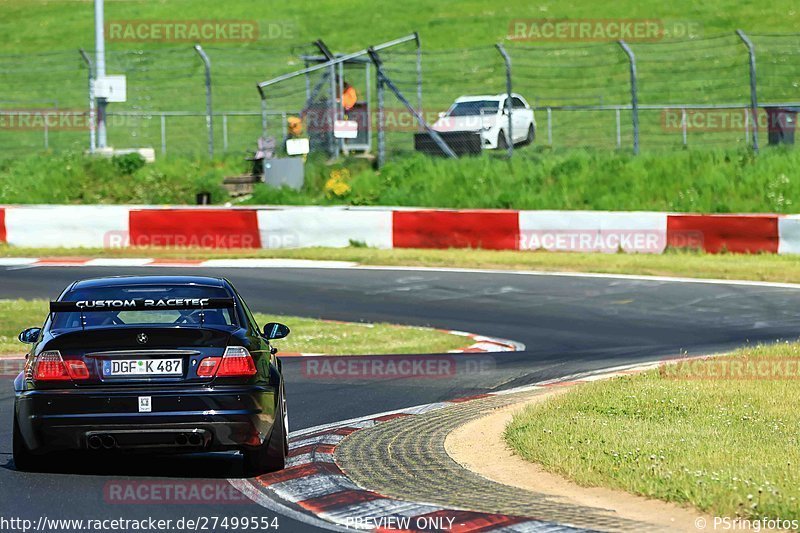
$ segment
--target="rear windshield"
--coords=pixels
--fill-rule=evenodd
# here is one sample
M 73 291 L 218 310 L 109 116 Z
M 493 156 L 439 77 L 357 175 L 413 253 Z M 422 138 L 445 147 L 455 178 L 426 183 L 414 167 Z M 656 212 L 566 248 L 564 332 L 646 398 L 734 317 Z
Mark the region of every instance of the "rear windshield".
M 126 309 L 105 311 L 71 312 L 59 312 L 53 313 L 51 330 L 82 328 L 81 317 L 83 313 L 84 328 L 136 325 L 161 326 L 185 326 L 189 327 L 204 325 L 227 326 L 235 325 L 235 314 L 232 308 L 181 309 L 135 310 Z M 223 288 L 203 286 L 150 286 L 138 285 L 106 288 L 76 289 L 66 294 L 62 300 L 67 301 L 94 300 L 142 299 L 195 298 L 231 298 L 230 294 Z

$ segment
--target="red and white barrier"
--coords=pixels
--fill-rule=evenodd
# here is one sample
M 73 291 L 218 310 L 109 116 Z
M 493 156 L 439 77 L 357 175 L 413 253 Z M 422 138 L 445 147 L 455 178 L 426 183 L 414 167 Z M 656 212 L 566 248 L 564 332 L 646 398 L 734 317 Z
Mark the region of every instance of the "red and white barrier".
M 755 253 L 762 252 L 777 253 L 779 248 L 778 216 L 774 215 L 669 215 L 667 221 L 667 238 L 669 246 L 702 249 L 713 254 L 726 251 L 736 253 Z
M 800 215 L 705 215 L 644 212 L 469 210 L 339 207 L 278 207 L 216 208 L 84 205 L 43 205 L 39 206 L 0 206 L 0 242 L 23 247 L 116 247 L 137 246 L 231 248 L 270 248 L 345 247 L 357 242 L 375 248 L 478 248 L 496 250 L 537 250 L 614 253 L 621 251 L 636 253 L 662 253 L 667 247 L 700 249 L 709 252 L 760 253 L 800 253 Z
M 521 211 L 519 215 L 520 237 L 520 250 L 570 251 L 615 253 L 621 250 L 632 253 L 662 253 L 666 247 L 667 235 L 667 214 L 650 212 L 539 211 Z
M 129 214 L 128 243 L 119 242 L 119 245 L 173 247 L 238 248 L 261 248 L 261 242 L 257 210 L 211 209 L 187 209 L 132 209 Z M 125 238 L 120 236 L 121 241 Z
M 107 247 L 107 240 L 110 235 L 128 233 L 130 206 L 109 206 L 103 205 L 81 206 L 55 206 L 22 206 L 5 208 L 5 242 L 13 246 L 32 247 Z
M 515 211 L 485 210 L 398 210 L 393 213 L 393 248 L 477 248 L 501 250 L 506 249 L 517 249 L 519 242 L 519 214 Z
M 800 215 L 789 215 L 778 218 L 778 254 L 800 254 Z
M 257 213 L 258 226 L 260 234 L 261 246 L 265 248 L 341 247 L 347 247 L 352 242 L 363 243 L 370 247 L 393 248 L 392 227 L 392 211 L 387 209 L 364 209 L 354 210 L 332 207 L 298 207 L 287 209 L 260 209 Z

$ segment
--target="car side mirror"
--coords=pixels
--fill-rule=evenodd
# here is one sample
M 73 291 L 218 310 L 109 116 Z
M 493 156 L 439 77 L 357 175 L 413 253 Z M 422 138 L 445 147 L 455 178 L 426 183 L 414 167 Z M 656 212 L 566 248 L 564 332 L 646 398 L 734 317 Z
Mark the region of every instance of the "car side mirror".
M 280 323 L 270 322 L 264 326 L 264 335 L 268 340 L 279 339 L 284 338 L 289 335 L 290 329 L 285 325 Z
M 37 327 L 29 328 L 22 331 L 18 336 L 19 341 L 24 343 L 29 344 L 35 343 L 38 339 L 41 332 L 41 328 Z

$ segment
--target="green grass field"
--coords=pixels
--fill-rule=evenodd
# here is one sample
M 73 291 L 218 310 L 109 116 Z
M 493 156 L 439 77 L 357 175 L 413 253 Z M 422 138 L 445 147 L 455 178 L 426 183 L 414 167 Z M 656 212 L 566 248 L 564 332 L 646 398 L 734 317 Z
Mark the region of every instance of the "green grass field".
M 691 505 L 720 517 L 800 519 L 800 470 L 796 467 L 800 461 L 800 412 L 797 399 L 800 388 L 797 371 L 800 344 L 782 344 L 743 348 L 729 357 L 670 372 L 664 370 L 588 384 L 519 413 L 505 431 L 506 440 L 523 458 L 542 464 L 546 469 L 586 486 L 606 486 L 654 498 Z M 721 376 L 736 371 L 737 378 L 723 377 L 710 378 L 711 372 Z M 766 365 L 767 371 L 760 372 L 757 365 Z
M 361 0 L 315 2 L 312 7 L 272 0 L 255 5 L 248 1 L 177 0 L 157 3 L 140 0 L 107 2 L 106 23 L 131 21 L 244 20 L 259 24 L 259 38 L 251 42 L 204 42 L 213 63 L 215 111 L 259 111 L 255 82 L 302 67 L 299 54 L 310 51 L 308 43 L 322 37 L 334 51 L 353 51 L 418 30 L 423 48 L 424 105 L 434 115 L 462 93 L 497 93 L 505 89 L 502 62 L 492 45 L 505 40 L 514 59 L 514 87 L 537 105 L 624 104 L 629 102 L 627 59 L 616 43 L 508 41 L 512 20 L 549 19 L 660 20 L 666 29 L 691 25 L 694 39 L 688 42 L 634 44 L 640 64 L 640 100 L 643 104 L 716 103 L 747 103 L 749 95 L 746 49 L 732 32 L 739 27 L 753 35 L 757 46 L 761 102 L 800 101 L 797 38 L 774 35 L 798 30 L 798 11 L 792 0 L 781 0 L 765 5 L 739 0 L 661 3 L 625 1 L 601 4 L 584 0 L 570 3 L 509 1 L 501 5 L 479 0 L 411 1 L 399 4 Z M 0 108 L 83 108 L 86 101 L 86 70 L 76 50 L 94 48 L 92 2 L 5 0 L 0 25 Z M 117 118 L 110 130 L 111 143 L 119 146 L 160 146 L 159 111 L 204 112 L 203 66 L 188 42 L 117 42 L 109 36 L 108 72 L 128 75 L 128 103 L 113 105 L 109 111 L 139 111 L 152 114 L 133 119 Z M 614 112 L 554 112 L 553 145 L 615 147 Z M 202 154 L 205 144 L 203 116 L 167 119 L 168 154 Z M 680 134 L 663 130 L 660 111 L 642 111 L 643 149 L 670 148 L 680 145 Z M 229 117 L 229 152 L 240 154 L 252 148 L 261 128 L 258 117 Z M 402 89 L 413 95 L 413 46 L 406 45 L 386 54 L 388 69 Z M 20 154 L 43 147 L 42 131 L 0 131 L 0 146 L 6 154 Z M 274 111 L 294 111 L 302 102 L 306 81 L 302 78 L 273 90 L 269 106 Z M 690 146 L 736 146 L 746 143 L 743 131 L 690 134 Z M 87 134 L 82 131 L 50 132 L 49 145 L 56 150 L 84 148 Z M 390 142 L 396 150 L 410 150 L 409 133 L 390 134 Z M 630 114 L 622 115 L 622 146 L 630 147 Z M 216 132 L 218 151 L 222 148 L 222 127 L 218 118 Z M 270 122 L 272 134 L 280 134 L 280 119 Z M 540 116 L 540 143 L 544 142 L 544 116 Z M 349 76 L 359 84 L 361 73 L 353 72 Z M 398 109 L 399 104 L 391 97 L 387 106 Z M 35 60 L 24 54 L 41 54 Z
M 344 323 L 290 316 L 256 313 L 255 317 L 261 325 L 271 321 L 284 322 L 292 331 L 290 336 L 282 340 L 274 341 L 274 345 L 285 352 L 322 353 L 330 355 L 391 354 L 418 353 L 441 353 L 465 347 L 465 338 L 427 328 L 400 326 L 389 324 Z M 0 355 L 21 355 L 27 347 L 18 341 L 17 336 L 22 329 L 41 325 L 47 314 L 48 304 L 47 300 L 0 300 Z
M 308 165 L 306 184 L 301 192 L 258 185 L 253 196 L 244 204 L 381 205 L 456 208 L 639 210 L 722 213 L 739 212 L 795 213 L 800 202 L 800 183 L 795 174 L 800 162 L 800 150 L 769 149 L 757 157 L 746 149 L 723 151 L 682 151 L 636 157 L 622 153 L 595 151 L 536 152 L 509 162 L 489 156 L 452 162 L 417 156 L 389 164 L 378 174 L 363 161 L 352 160 L 329 167 L 316 161 Z M 138 169 L 120 162 L 71 154 L 45 158 L 34 156 L 0 162 L 0 203 L 85 203 L 194 204 L 196 192 L 210 192 L 213 203 L 232 201 L 220 184 L 223 176 L 241 172 L 243 165 L 232 157 L 215 161 L 168 158 Z M 325 186 L 328 180 L 346 166 L 350 168 L 344 192 L 336 192 Z
M 498 5 L 481 0 L 410 1 L 403 4 L 322 1 L 309 8 L 292 3 L 194 0 L 155 3 L 139 0 L 107 2 L 106 23 L 245 20 L 257 23 L 260 33 L 254 42 L 204 42 L 212 62 L 214 112 L 259 111 L 256 82 L 302 67 L 310 42 L 321 37 L 336 51 L 350 51 L 418 30 L 423 48 L 423 107 L 430 118 L 461 94 L 499 93 L 505 90 L 503 63 L 493 44 L 505 40 L 514 66 L 514 88 L 537 106 L 629 104 L 630 94 L 627 57 L 615 42 L 520 42 L 507 39 L 514 20 L 659 19 L 666 29 L 691 25 L 693 38 L 632 44 L 638 60 L 640 104 L 749 103 L 748 52 L 733 30 L 743 27 L 756 43 L 760 103 L 800 101 L 800 34 L 795 34 L 800 16 L 790 0 L 760 6 L 741 0 L 661 4 L 626 0 L 609 5 L 589 2 L 536 4 L 515 0 Z M 388 205 L 548 209 L 646 209 L 717 212 L 792 212 L 800 197 L 792 171 L 798 166 L 796 151 L 771 149 L 755 159 L 747 148 L 750 142 L 743 128 L 690 129 L 685 151 L 680 131 L 668 128 L 661 110 L 641 109 L 642 157 L 631 158 L 631 114 L 621 111 L 618 149 L 615 111 L 554 111 L 550 117 L 540 109 L 535 146 L 518 150 L 511 164 L 493 154 L 454 162 L 411 156 L 413 127 L 388 132 L 389 164 L 377 173 L 364 160 L 348 159 L 328 167 L 323 156 L 306 166 L 307 186 L 299 193 L 259 187 L 251 203 Z M 192 203 L 195 192 L 211 192 L 215 202 L 228 200 L 217 185 L 222 176 L 243 173 L 262 128 L 259 116 L 232 116 L 215 118 L 216 161 L 206 161 L 204 69 L 190 42 L 130 42 L 108 38 L 108 73 L 128 76 L 128 102 L 110 105 L 109 112 L 138 112 L 141 118 L 112 117 L 109 127 L 110 143 L 117 147 L 155 147 L 160 162 L 132 174 L 112 173 L 106 163 L 93 164 L 59 153 L 86 149 L 89 132 L 78 129 L 48 131 L 49 151 L 43 151 L 44 131 L 0 126 L 0 202 Z M 93 49 L 92 2 L 6 0 L 0 27 L 0 109 L 83 109 L 86 104 L 86 69 L 76 49 Z M 416 103 L 414 45 L 406 44 L 384 54 L 386 70 L 405 93 Z M 292 113 L 304 105 L 307 79 L 301 77 L 268 90 L 268 110 Z M 344 164 L 352 171 L 346 192 L 337 196 L 324 188 L 331 172 Z M 197 116 L 164 118 L 166 153 L 161 153 L 161 116 L 164 111 L 192 112 Z M 268 120 L 268 133 L 281 141 L 284 119 L 275 115 Z M 344 73 L 366 99 L 367 93 L 361 70 Z M 390 95 L 386 102 L 391 117 L 402 106 Z M 227 153 L 223 148 L 223 129 L 228 133 Z
M 312 9 L 304 9 L 302 5 L 269 0 L 256 5 L 246 0 L 230 0 L 223 4 L 209 0 L 175 0 L 156 4 L 144 0 L 106 2 L 106 20 L 188 20 L 192 19 L 253 20 L 269 22 L 290 22 L 294 29 L 286 38 L 270 39 L 267 34 L 248 46 L 257 47 L 305 43 L 320 37 L 343 49 L 357 49 L 367 43 L 376 43 L 388 35 L 395 36 L 417 30 L 429 48 L 436 49 L 490 45 L 506 37 L 511 19 L 602 18 L 690 20 L 700 22 L 704 33 L 714 34 L 746 26 L 762 32 L 787 32 L 796 30 L 800 17 L 796 4 L 790 0 L 777 0 L 766 7 L 743 0 L 717 0 L 701 3 L 684 0 L 663 4 L 625 0 L 607 5 L 583 0 L 566 4 L 553 1 L 534 4 L 520 0 L 510 0 L 502 4 L 494 4 L 479 0 L 443 0 L 435 2 L 411 0 L 402 4 L 361 0 L 319 0 Z M 22 53 L 93 46 L 93 10 L 91 2 L 75 2 L 71 0 L 6 0 L 4 4 L 4 16 L 0 28 L 5 53 Z

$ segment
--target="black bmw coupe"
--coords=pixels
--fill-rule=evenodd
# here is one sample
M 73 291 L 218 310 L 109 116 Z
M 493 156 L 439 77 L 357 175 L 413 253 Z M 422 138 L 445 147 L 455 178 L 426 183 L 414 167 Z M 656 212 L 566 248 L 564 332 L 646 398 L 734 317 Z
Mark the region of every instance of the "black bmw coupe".
M 89 279 L 72 283 L 51 306 L 43 326 L 26 329 L 19 334 L 20 341 L 32 344 L 23 372 L 15 379 L 15 414 L 13 424 L 13 459 L 19 470 L 39 470 L 49 452 L 76 450 L 88 453 L 241 451 L 248 471 L 255 474 L 284 468 L 288 447 L 288 418 L 281 364 L 269 340 L 284 338 L 290 331 L 284 324 L 269 323 L 260 329 L 246 303 L 226 279 L 195 276 L 132 276 Z

